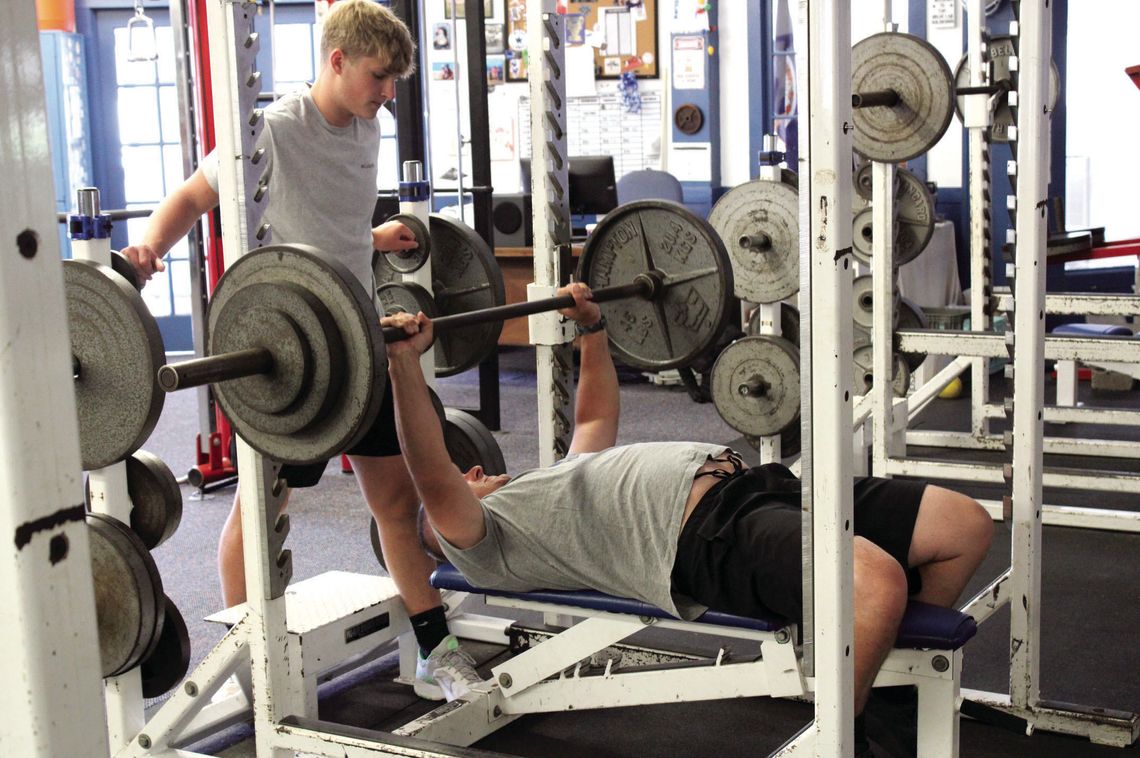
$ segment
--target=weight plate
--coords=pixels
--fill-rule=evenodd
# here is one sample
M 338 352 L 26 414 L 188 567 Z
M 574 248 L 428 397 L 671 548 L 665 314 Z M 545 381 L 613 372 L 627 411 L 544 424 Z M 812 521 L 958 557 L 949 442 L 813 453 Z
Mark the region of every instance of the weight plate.
M 924 313 L 916 303 L 906 298 L 900 298 L 897 310 L 898 317 L 896 328 L 900 330 L 905 329 L 928 329 L 929 325 Z M 912 373 L 918 370 L 926 358 L 926 353 L 899 353 Z
M 1010 83 L 1012 79 L 1009 67 L 1009 58 L 1016 55 L 1016 49 L 1012 36 L 997 36 L 990 39 L 988 46 L 988 57 L 991 62 L 990 71 L 990 83 L 997 84 L 1002 82 Z M 991 141 L 996 142 L 1009 142 L 1009 128 L 1017 123 L 1007 98 L 1003 96 L 997 99 L 993 114 L 991 128 Z M 1056 104 L 1060 91 L 1060 81 L 1059 72 L 1055 63 L 1051 61 L 1049 79 L 1049 106 L 1051 110 Z M 970 86 L 970 71 L 967 57 L 963 56 L 955 70 L 956 87 Z M 955 98 L 955 107 L 960 120 L 962 117 L 966 95 Z
M 722 351 L 713 367 L 711 387 L 713 401 L 718 413 L 727 424 L 746 435 L 763 436 L 778 434 L 799 417 L 801 391 L 798 347 L 783 338 L 767 336 L 747 336 L 736 341 Z
M 325 341 L 320 352 L 338 358 L 326 366 L 313 359 L 309 367 L 309 382 L 328 377 L 320 407 L 325 408 L 299 429 L 286 432 L 278 430 L 296 425 L 290 411 L 311 415 L 306 389 L 314 384 L 304 384 L 296 399 L 278 415 L 266 409 L 273 407 L 271 394 L 252 402 L 235 390 L 236 381 L 213 384 L 218 400 L 236 430 L 252 446 L 270 459 L 300 465 L 322 461 L 352 446 L 375 420 L 385 389 L 387 362 L 377 312 L 368 293 L 344 266 L 314 248 L 302 245 L 271 245 L 246 254 L 231 265 L 219 282 L 208 312 L 207 354 L 217 354 L 217 334 L 226 334 L 225 322 L 241 316 L 239 306 L 250 297 L 240 295 L 246 288 L 271 296 L 262 306 L 264 310 L 279 305 L 287 312 L 279 318 L 265 313 L 265 324 L 297 317 L 311 326 L 313 319 L 322 322 Z M 264 346 L 277 351 L 286 337 L 238 327 L 226 350 L 255 346 L 240 344 L 235 337 L 243 333 L 270 343 Z M 288 339 L 314 331 L 294 321 Z M 296 366 L 279 364 L 275 371 L 295 370 Z
M 872 328 L 873 310 L 873 279 L 871 275 L 864 275 L 853 279 L 853 288 L 852 305 L 854 322 L 859 326 L 869 330 Z
M 884 32 L 866 38 L 855 45 L 852 51 L 852 93 L 864 93 L 891 90 L 898 94 L 899 102 L 893 106 L 854 108 L 853 147 L 859 154 L 876 161 L 897 163 L 917 157 L 935 145 L 946 130 L 953 115 L 953 83 L 948 65 L 937 50 L 926 41 L 912 35 Z
M 398 273 L 412 273 L 421 268 L 428 259 L 431 251 L 431 240 L 428 228 L 415 214 L 400 214 L 390 217 L 385 223 L 394 221 L 404 224 L 413 234 L 418 244 L 416 248 L 397 251 L 381 251 L 381 258 L 390 269 Z
M 923 182 L 911 172 L 902 168 L 896 168 L 895 219 L 895 265 L 902 265 L 910 262 L 923 252 L 933 236 L 935 220 L 935 206 L 933 197 Z M 873 250 L 872 209 L 868 206 L 856 212 L 853 227 L 853 254 L 863 262 L 870 265 Z M 864 184 L 870 181 L 871 173 L 868 165 L 856 172 L 856 187 L 861 194 Z
M 780 326 L 781 332 L 780 336 L 799 347 L 800 333 L 800 318 L 798 308 L 788 303 L 780 303 Z M 761 324 L 760 309 L 756 308 L 749 319 L 747 327 L 747 334 L 751 336 L 759 336 L 763 334 Z
M 754 302 L 767 303 L 780 301 L 796 293 L 799 288 L 799 219 L 798 190 L 782 181 L 753 180 L 729 190 L 717 201 L 709 215 L 709 222 L 721 237 L 731 260 L 736 297 Z
M 432 287 L 436 306 L 441 317 L 503 305 L 505 301 L 505 291 L 501 270 L 486 242 L 474 231 L 461 222 L 441 215 L 432 215 L 430 219 L 432 246 Z M 496 350 L 503 322 L 495 322 L 448 330 L 437 335 L 434 352 L 436 376 L 444 377 L 460 373 L 476 366 L 488 355 Z
M 872 366 L 873 354 L 873 346 L 867 345 L 856 348 L 853 355 L 854 369 L 855 395 L 864 395 L 872 389 L 874 376 Z M 896 354 L 894 358 L 894 374 L 892 378 L 892 390 L 897 397 L 905 397 L 909 388 L 911 372 L 907 364 L 900 355 Z
M 164 605 L 165 609 L 163 627 L 154 651 L 141 664 L 140 669 L 143 697 L 148 698 L 156 698 L 168 692 L 184 678 L 189 668 L 191 657 L 191 646 L 187 626 L 177 607 L 169 597 L 164 597 Z
M 599 304 L 608 322 L 607 331 L 613 351 L 628 365 L 645 370 L 660 371 L 685 365 L 712 346 L 725 327 L 734 307 L 732 265 L 721 241 L 711 225 L 677 203 L 655 200 L 643 200 L 624 205 L 603 217 L 585 244 L 578 267 L 578 278 L 594 289 L 631 283 L 639 274 L 655 270 L 663 276 L 661 291 L 653 300 L 631 298 Z
M 786 459 L 798 455 L 801 451 L 801 428 L 800 419 L 797 415 L 795 420 L 780 432 L 781 452 L 781 458 Z M 750 435 L 744 435 L 745 440 L 756 450 L 760 452 L 763 438 Z
M 221 306 L 210 335 L 210 354 L 218 354 L 255 347 L 267 348 L 273 354 L 273 367 L 270 372 L 224 382 L 229 410 L 262 432 L 282 436 L 302 431 L 323 417 L 336 401 L 342 377 L 339 367 L 344 364 L 344 345 L 335 319 L 316 294 L 300 284 L 282 281 L 249 283 L 233 295 Z
M 152 432 L 162 411 L 165 394 L 157 385 L 157 371 L 166 362 L 163 342 L 156 322 L 136 289 L 109 267 L 86 260 L 68 260 L 63 262 L 72 355 L 78 366 L 75 388 L 83 469 L 99 469 L 121 460 L 139 448 Z
M 377 296 L 381 313 L 385 315 L 391 315 L 395 313 L 409 313 L 414 314 L 422 310 L 430 319 L 434 319 L 438 316 L 435 302 L 430 293 L 423 287 L 412 282 L 390 282 L 377 287 Z
M 780 173 L 780 181 L 798 191 L 798 175 L 796 171 L 788 168 L 781 168 Z
M 488 476 L 506 474 L 506 465 L 500 448 L 489 429 L 474 415 L 459 409 L 447 408 L 445 412 L 444 434 L 446 446 L 451 460 L 457 465 L 461 472 L 465 472 L 478 464 Z
M 104 677 L 117 676 L 131 669 L 151 653 L 156 645 L 163 626 L 163 593 L 161 579 L 152 557 L 139 538 L 122 523 L 104 514 L 88 512 L 86 516 L 89 538 L 95 594 L 102 672 Z
M 130 526 L 149 551 L 162 544 L 173 535 L 180 523 L 183 507 L 181 490 L 168 466 L 157 456 L 144 450 L 139 450 L 126 459 L 126 470 L 128 494 L 133 507 L 130 516 Z
M 137 270 L 131 262 L 127 258 L 117 251 L 112 250 L 110 254 L 111 256 L 111 266 L 113 270 L 125 279 L 137 290 L 141 290 L 141 287 Z

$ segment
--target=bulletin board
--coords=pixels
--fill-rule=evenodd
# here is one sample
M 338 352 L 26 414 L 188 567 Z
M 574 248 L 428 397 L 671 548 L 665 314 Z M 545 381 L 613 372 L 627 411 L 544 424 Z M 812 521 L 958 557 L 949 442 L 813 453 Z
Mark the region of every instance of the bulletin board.
M 657 21 L 657 0 L 591 0 L 584 2 L 566 2 L 565 22 L 567 47 L 588 45 L 594 48 L 595 79 L 615 79 L 630 71 L 639 78 L 658 78 Z M 527 0 L 504 0 L 506 21 L 506 80 L 521 81 L 526 80 L 528 65 L 526 14 Z

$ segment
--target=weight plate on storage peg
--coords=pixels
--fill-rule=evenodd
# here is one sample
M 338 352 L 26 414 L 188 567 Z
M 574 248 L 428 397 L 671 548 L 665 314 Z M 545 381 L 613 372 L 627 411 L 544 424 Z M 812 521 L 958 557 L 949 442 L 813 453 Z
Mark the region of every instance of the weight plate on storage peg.
M 929 324 L 923 311 L 918 305 L 909 299 L 900 297 L 897 310 L 898 317 L 896 326 L 897 330 L 910 329 L 929 329 Z M 926 353 L 900 353 L 912 373 L 918 370 L 926 358 Z
M 780 326 L 781 332 L 780 336 L 798 347 L 800 339 L 800 318 L 798 309 L 789 303 L 783 302 L 779 304 L 780 316 Z M 759 336 L 763 335 L 760 315 L 762 309 L 756 308 L 749 319 L 747 327 L 747 334 L 751 336 Z
M 665 201 L 643 200 L 624 205 L 603 217 L 585 244 L 579 264 L 577 277 L 594 289 L 629 284 L 647 272 L 656 272 L 662 277 L 659 292 L 652 300 L 635 297 L 600 303 L 612 349 L 625 364 L 648 371 L 661 371 L 689 364 L 714 343 L 727 324 L 734 306 L 732 264 L 714 228 L 680 204 Z
M 88 512 L 85 517 L 88 527 L 103 677 L 117 676 L 131 669 L 151 653 L 156 645 L 163 626 L 164 598 L 161 579 L 152 557 L 139 538 L 122 523 L 104 514 Z
M 372 297 L 344 265 L 312 247 L 301 245 L 271 245 L 246 254 L 231 265 L 218 284 L 208 312 L 207 355 L 258 347 L 269 349 L 275 360 L 271 373 L 213 384 L 217 398 L 237 432 L 254 448 L 275 461 L 300 464 L 322 461 L 351 447 L 368 429 L 376 418 L 385 389 L 387 362 L 379 321 Z
M 111 250 L 111 265 L 113 270 L 125 279 L 136 289 L 141 289 L 137 270 L 131 262 L 124 256 L 120 252 Z
M 459 221 L 437 214 L 430 216 L 432 246 L 432 286 L 435 303 L 441 317 L 503 305 L 505 301 L 505 289 L 501 270 L 486 242 L 474 231 Z M 436 374 L 440 377 L 450 376 L 473 368 L 496 349 L 502 328 L 502 321 L 448 330 L 437 334 L 434 353 Z
M 723 241 L 731 260 L 736 296 L 742 299 L 760 303 L 778 302 L 794 294 L 799 290 L 799 216 L 798 191 L 788 183 L 763 180 L 753 180 L 729 190 L 717 201 L 709 215 L 709 221 Z
M 446 446 L 451 459 L 463 473 L 478 464 L 487 475 L 498 475 L 506 473 L 506 465 L 500 447 L 490 431 L 477 417 L 465 411 L 454 408 L 446 408 L 445 413 L 444 434 Z
M 82 463 L 85 470 L 99 469 L 121 460 L 139 448 L 152 432 L 162 411 L 165 395 L 157 385 L 157 372 L 166 360 L 163 343 L 157 324 L 137 290 L 126 280 L 107 266 L 84 260 L 65 260 L 63 265 L 73 366 L 76 371 L 75 387 Z
M 400 273 L 412 273 L 421 268 L 428 259 L 431 252 L 431 241 L 428 227 L 414 214 L 401 214 L 392 215 L 385 223 L 396 221 L 403 224 L 413 233 L 418 244 L 416 248 L 397 251 L 381 251 L 381 259 L 394 271 Z
M 765 436 L 778 434 L 798 419 L 800 407 L 800 391 L 799 350 L 794 344 L 782 338 L 767 336 L 749 336 L 737 340 L 722 351 L 713 367 L 711 384 L 712 398 L 718 413 L 727 424 L 746 435 Z
M 156 698 L 166 693 L 181 681 L 188 671 L 191 658 L 191 646 L 187 626 L 177 607 L 169 597 L 164 597 L 164 622 L 155 649 L 141 664 L 140 669 L 143 697 L 148 698 Z
M 1004 83 L 1009 84 L 1012 80 L 1009 65 L 1010 57 L 1017 55 L 1013 37 L 1003 35 L 990 38 L 987 48 L 990 61 L 990 82 L 994 84 Z M 1016 125 L 1016 120 L 1008 102 L 1008 97 L 999 97 L 995 104 L 990 133 L 992 142 L 1009 142 L 1009 128 Z M 1059 72 L 1055 63 L 1051 61 L 1049 77 L 1049 109 L 1053 110 L 1059 96 L 1060 88 Z M 956 87 L 970 87 L 970 70 L 967 56 L 963 56 L 955 70 Z M 960 120 L 963 116 L 966 95 L 955 98 L 955 107 Z
M 856 332 L 854 336 L 855 344 L 860 344 L 860 332 L 866 333 L 869 337 L 865 340 L 869 343 L 872 326 L 873 310 L 873 279 L 871 275 L 864 275 L 853 279 L 853 291 L 852 304 L 853 318 Z M 895 301 L 894 320 L 897 325 L 899 309 L 898 308 L 899 294 L 896 288 L 894 293 Z
M 926 41 L 912 35 L 897 33 L 879 33 L 863 39 L 852 49 L 852 94 L 892 91 L 899 95 L 896 105 L 855 108 L 853 115 L 854 124 L 853 147 L 859 154 L 876 161 L 897 163 L 917 157 L 932 148 L 945 132 L 953 115 L 953 82 L 949 68 L 941 54 Z
M 896 168 L 895 219 L 894 230 L 895 242 L 895 265 L 902 265 L 910 262 L 923 252 L 933 236 L 935 220 L 935 206 L 933 197 L 923 182 L 911 172 L 902 168 Z M 853 254 L 862 262 L 870 265 L 873 249 L 873 209 L 868 206 L 856 212 L 853 224 Z M 872 175 L 861 168 L 856 175 L 856 186 Z
M 870 391 L 874 383 L 873 364 L 873 345 L 866 345 L 856 348 L 853 355 L 854 370 L 855 395 L 865 395 Z M 895 354 L 894 359 L 894 371 L 892 379 L 892 390 L 897 397 L 905 397 L 909 388 L 910 378 L 911 373 L 908 365 L 901 355 Z
M 412 282 L 390 282 L 377 287 L 377 297 L 382 314 L 386 316 L 398 313 L 409 313 L 414 314 L 421 311 L 431 319 L 435 319 L 438 315 L 435 302 L 430 293 L 423 287 Z
M 801 428 L 800 419 L 797 415 L 795 420 L 780 432 L 781 458 L 785 459 L 798 455 L 801 451 Z M 761 450 L 763 437 L 744 435 L 745 440 L 757 451 Z
M 139 450 L 126 459 L 126 468 L 128 495 L 131 502 L 130 526 L 147 548 L 152 550 L 163 543 L 173 535 L 180 523 L 183 507 L 181 490 L 168 466 L 157 456 L 144 450 Z

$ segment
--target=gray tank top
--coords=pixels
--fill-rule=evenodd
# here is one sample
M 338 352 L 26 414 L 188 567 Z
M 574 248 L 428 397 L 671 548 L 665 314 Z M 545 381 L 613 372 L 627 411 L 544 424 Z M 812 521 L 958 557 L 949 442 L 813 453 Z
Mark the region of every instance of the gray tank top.
M 572 455 L 552 466 L 527 471 L 482 500 L 486 530 L 485 539 L 467 550 L 458 549 L 439 538 L 445 555 L 468 580 L 476 586 L 513 591 L 594 589 L 616 596 L 642 600 L 682 618 L 692 619 L 704 612 L 704 607 L 671 592 L 670 581 L 685 504 L 700 465 L 726 451 L 725 445 L 683 442 L 652 442 L 615 447 L 596 453 Z

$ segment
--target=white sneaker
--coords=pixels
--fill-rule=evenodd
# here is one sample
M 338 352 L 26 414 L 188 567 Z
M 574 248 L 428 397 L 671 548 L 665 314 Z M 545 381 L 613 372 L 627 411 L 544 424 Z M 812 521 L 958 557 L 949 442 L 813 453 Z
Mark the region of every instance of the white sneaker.
M 453 635 L 449 635 L 425 658 L 421 652 L 417 654 L 416 678 L 413 687 L 417 696 L 431 700 L 444 700 L 451 701 L 461 697 L 472 691 L 487 692 L 490 684 L 482 680 L 476 672 L 474 659 L 460 648 L 458 639 Z

